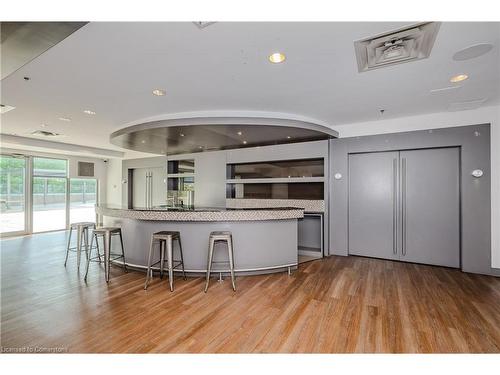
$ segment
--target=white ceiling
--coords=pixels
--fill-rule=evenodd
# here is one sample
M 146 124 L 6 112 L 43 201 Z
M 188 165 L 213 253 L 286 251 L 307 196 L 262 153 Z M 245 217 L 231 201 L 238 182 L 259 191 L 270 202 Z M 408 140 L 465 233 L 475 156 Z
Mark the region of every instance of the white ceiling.
M 60 142 L 117 150 L 109 141 L 109 133 L 145 118 L 159 118 L 185 112 L 211 111 L 224 112 L 252 111 L 285 113 L 295 117 L 314 119 L 331 126 L 380 119 L 379 109 L 385 109 L 384 117 L 389 118 L 446 111 L 451 102 L 487 99 L 482 106 L 497 105 L 500 101 L 500 23 L 443 23 L 438 33 L 430 58 L 358 74 L 353 41 L 402 27 L 406 23 L 280 23 L 217 23 L 200 30 L 192 23 L 105 23 L 91 22 L 1 82 L 1 102 L 17 108 L 1 116 L 2 133 L 25 136 L 47 124 L 44 129 L 64 134 Z M 451 56 L 459 50 L 477 43 L 493 43 L 494 49 L 485 55 L 468 61 L 454 61 Z M 459 89 L 430 94 L 430 90 L 451 86 L 449 77 L 466 72 L 470 77 Z M 283 64 L 268 63 L 268 54 L 279 50 L 287 55 Z M 167 93 L 164 97 L 152 96 L 151 91 L 156 88 L 166 89 Z M 83 113 L 84 108 L 93 110 L 98 114 L 91 116 Z M 72 122 L 61 122 L 58 117 L 70 117 Z M 23 76 L 29 76 L 32 80 L 24 81 Z

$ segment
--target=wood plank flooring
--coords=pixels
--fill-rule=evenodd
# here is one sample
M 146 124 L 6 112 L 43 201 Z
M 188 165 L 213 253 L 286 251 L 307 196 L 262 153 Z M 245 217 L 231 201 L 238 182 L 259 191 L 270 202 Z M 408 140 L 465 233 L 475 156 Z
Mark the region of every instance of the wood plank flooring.
M 463 273 L 457 270 L 356 257 L 332 257 L 305 263 L 290 276 L 285 273 L 237 278 L 237 292 L 232 292 L 229 281 L 218 283 L 214 278 L 207 294 L 203 293 L 203 278 L 175 278 L 175 293 L 168 292 L 167 279 L 155 277 L 147 292 L 143 290 L 144 273 L 134 271 L 127 273 L 113 267 L 109 286 L 104 281 L 104 270 L 92 263 L 87 285 L 83 280 L 84 266 L 78 273 L 74 256 L 69 258 L 68 268 L 63 267 L 66 233 L 61 232 L 1 241 L 1 344 L 3 348 L 28 347 L 61 348 L 67 352 L 132 353 L 165 352 L 197 353 L 300 352 L 306 353 L 441 352 L 500 352 L 500 278 Z

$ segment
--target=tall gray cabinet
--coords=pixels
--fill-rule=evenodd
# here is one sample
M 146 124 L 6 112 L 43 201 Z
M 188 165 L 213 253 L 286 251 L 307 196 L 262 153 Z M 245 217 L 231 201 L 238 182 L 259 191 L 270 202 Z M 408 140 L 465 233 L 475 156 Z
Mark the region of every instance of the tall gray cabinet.
M 349 254 L 460 268 L 460 151 L 458 147 L 349 154 Z

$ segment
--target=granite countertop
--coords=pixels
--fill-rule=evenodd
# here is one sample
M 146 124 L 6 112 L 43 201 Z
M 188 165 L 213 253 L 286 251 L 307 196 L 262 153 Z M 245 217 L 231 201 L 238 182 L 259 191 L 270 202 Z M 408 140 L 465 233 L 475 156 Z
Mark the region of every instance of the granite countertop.
M 96 212 L 101 215 L 115 217 L 142 220 L 190 221 L 250 221 L 298 219 L 304 217 L 304 210 L 300 208 L 288 207 L 254 208 L 237 208 L 215 207 L 175 207 L 159 206 L 151 208 L 138 207 L 130 208 L 112 205 L 97 205 Z

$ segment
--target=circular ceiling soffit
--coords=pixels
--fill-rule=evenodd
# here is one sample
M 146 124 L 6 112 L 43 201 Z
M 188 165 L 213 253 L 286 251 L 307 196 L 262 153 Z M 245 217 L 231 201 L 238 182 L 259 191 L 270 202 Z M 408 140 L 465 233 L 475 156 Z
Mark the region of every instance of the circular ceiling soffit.
M 485 54 L 492 50 L 493 45 L 488 43 L 479 43 L 481 44 L 476 44 L 465 48 L 457 52 L 453 56 L 453 60 L 458 61 L 463 61 L 471 59 L 476 58 Z
M 142 152 L 163 155 L 169 155 L 242 148 L 320 140 L 338 137 L 338 132 L 326 126 L 311 122 L 293 119 L 256 117 L 193 117 L 161 120 L 147 122 L 126 127 L 115 132 L 110 135 L 110 143 L 126 149 Z

